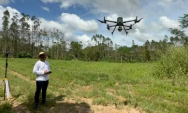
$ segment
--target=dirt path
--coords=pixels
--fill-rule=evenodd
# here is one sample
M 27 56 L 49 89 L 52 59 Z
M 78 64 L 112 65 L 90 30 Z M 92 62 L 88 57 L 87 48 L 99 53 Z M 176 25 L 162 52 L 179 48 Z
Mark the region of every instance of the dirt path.
M 121 108 L 117 108 L 117 106 L 113 105 L 104 106 L 100 105 L 93 105 L 92 102 L 94 100 L 90 99 L 88 99 L 84 98 L 80 100 L 83 102 L 79 103 L 75 102 L 75 100 L 67 99 L 66 98 L 62 101 L 56 101 L 56 103 L 54 107 L 47 108 L 45 111 L 45 112 L 50 113 L 57 113 L 55 112 L 62 113 L 142 113 L 136 108 L 131 108 L 128 106 L 121 106 Z M 13 106 L 16 109 L 13 109 L 19 112 L 19 113 L 23 113 L 26 112 L 30 113 L 30 111 L 23 105 L 20 102 L 14 101 Z M 30 80 L 28 77 L 26 77 L 19 73 L 8 69 L 9 72 L 13 74 L 13 75 L 18 77 L 26 81 L 31 83 L 31 84 L 35 85 L 35 81 Z M 48 91 L 58 96 L 59 93 L 57 92 L 51 91 L 49 88 Z M 3 68 L 1 65 L 0 67 Z

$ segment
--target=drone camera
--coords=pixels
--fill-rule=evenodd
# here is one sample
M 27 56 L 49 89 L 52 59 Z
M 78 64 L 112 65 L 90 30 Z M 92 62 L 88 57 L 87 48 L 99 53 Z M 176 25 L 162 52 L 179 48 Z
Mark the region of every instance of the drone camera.
M 118 28 L 118 31 L 122 31 L 122 27 L 120 25 Z

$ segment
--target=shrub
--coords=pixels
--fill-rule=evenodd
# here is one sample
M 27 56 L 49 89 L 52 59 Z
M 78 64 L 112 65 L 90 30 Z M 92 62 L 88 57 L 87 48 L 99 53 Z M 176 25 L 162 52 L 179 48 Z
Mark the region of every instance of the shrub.
M 165 78 L 171 78 L 175 80 L 175 79 L 182 78 L 187 78 L 188 76 L 188 47 L 172 47 L 167 50 L 166 54 L 162 55 L 161 59 L 159 61 L 158 65 L 155 67 L 154 74 L 158 76 L 158 77 Z
M 17 54 L 17 58 L 32 58 L 32 55 L 30 53 L 23 51 Z

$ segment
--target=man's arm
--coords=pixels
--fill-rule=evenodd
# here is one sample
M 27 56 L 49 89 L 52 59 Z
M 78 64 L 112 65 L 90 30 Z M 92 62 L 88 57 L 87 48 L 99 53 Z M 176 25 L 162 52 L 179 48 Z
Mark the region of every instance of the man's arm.
M 38 75 L 42 75 L 46 73 L 43 71 L 39 71 L 38 68 L 38 64 L 36 62 L 33 69 L 33 73 Z

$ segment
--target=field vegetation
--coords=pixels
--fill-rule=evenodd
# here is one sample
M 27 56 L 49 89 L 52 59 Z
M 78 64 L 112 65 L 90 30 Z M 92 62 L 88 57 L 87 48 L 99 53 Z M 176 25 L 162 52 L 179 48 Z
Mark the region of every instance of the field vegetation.
M 117 63 L 95 62 L 69 61 L 59 60 L 48 60 L 50 63 L 52 72 L 53 72 L 50 76 L 50 81 L 48 97 L 51 101 L 49 107 L 55 106 L 55 100 L 58 96 L 60 100 L 68 99 L 66 100 L 73 100 L 78 103 L 85 102 L 87 103 L 87 100 L 90 100 L 92 105 L 100 105 L 107 106 L 111 105 L 116 106 L 117 109 L 123 109 L 124 106 L 129 106 L 137 108 L 141 111 L 156 113 L 164 112 L 167 113 L 184 113 L 188 111 L 187 107 L 188 103 L 187 101 L 188 97 L 187 93 L 188 91 L 187 87 L 188 83 L 186 78 L 182 79 L 182 84 L 178 78 L 172 79 L 167 77 L 162 79 L 154 73 L 159 72 L 156 66 L 160 64 L 156 63 Z M 13 94 L 18 102 L 22 103 L 27 109 L 32 111 L 32 106 L 34 99 L 35 84 L 33 81 L 35 80 L 35 76 L 32 72 L 33 65 L 38 59 L 19 59 L 11 58 L 8 60 L 9 64 L 8 76 L 13 92 Z M 0 58 L 1 73 L 5 73 L 4 72 L 5 58 Z M 28 80 L 22 79 L 16 75 L 12 75 L 16 72 L 20 74 Z M 6 110 L 11 104 L 4 103 L 5 107 L 2 109 Z M 1 86 L 1 97 L 3 97 L 3 86 Z M 40 111 L 44 111 L 44 107 L 41 107 Z M 5 75 L 1 74 L 1 79 Z

